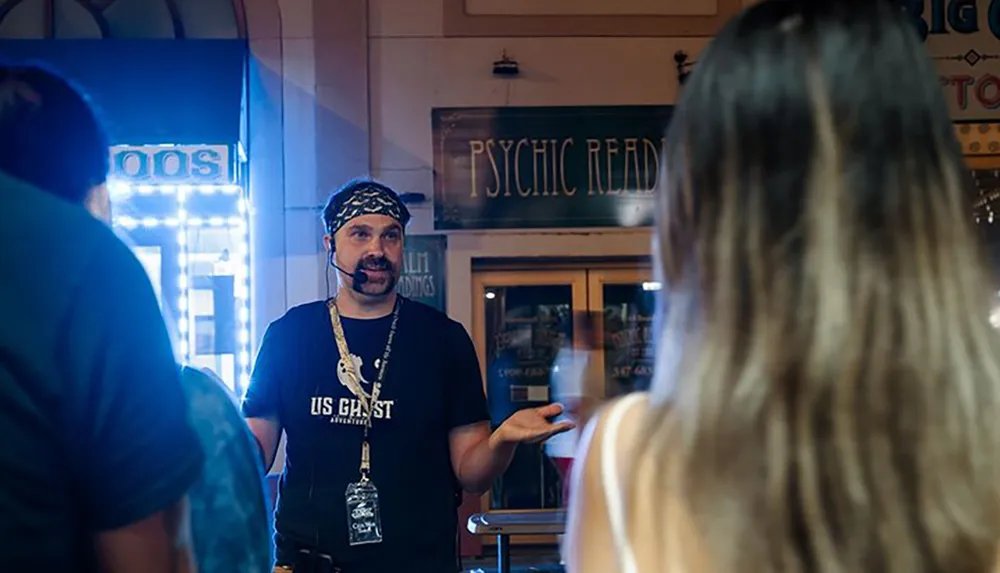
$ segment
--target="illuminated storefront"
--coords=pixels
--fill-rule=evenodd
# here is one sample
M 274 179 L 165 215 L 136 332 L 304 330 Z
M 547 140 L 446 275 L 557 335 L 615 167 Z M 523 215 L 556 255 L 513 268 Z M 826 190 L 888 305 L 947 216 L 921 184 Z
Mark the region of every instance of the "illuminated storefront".
M 191 146 L 156 145 L 152 146 L 120 146 L 112 149 L 112 176 L 110 184 L 115 228 L 125 235 L 149 274 L 166 316 L 173 324 L 183 360 L 187 363 L 215 371 L 234 391 L 241 392 L 248 382 L 250 359 L 250 261 L 249 222 L 246 193 L 242 184 L 246 168 L 241 145 Z
M 0 53 L 16 59 L 38 61 L 65 74 L 88 94 L 107 128 L 112 147 L 109 184 L 115 229 L 132 247 L 147 270 L 177 342 L 179 354 L 186 363 L 213 370 L 239 396 L 248 382 L 254 336 L 251 304 L 252 256 L 250 245 L 248 132 L 246 96 L 248 92 L 248 50 L 246 40 L 153 40 L 83 39 L 79 40 L 0 40 Z
M 940 78 L 944 97 L 966 160 L 976 185 L 976 191 L 971 198 L 973 215 L 990 247 L 994 264 L 1000 261 L 1000 235 L 997 231 L 996 211 L 1000 193 L 1000 76 L 1000 10 L 995 9 L 997 2 L 969 2 L 962 0 L 935 0 L 907 4 Z M 990 319 L 1000 324 L 1000 306 L 994 304 Z

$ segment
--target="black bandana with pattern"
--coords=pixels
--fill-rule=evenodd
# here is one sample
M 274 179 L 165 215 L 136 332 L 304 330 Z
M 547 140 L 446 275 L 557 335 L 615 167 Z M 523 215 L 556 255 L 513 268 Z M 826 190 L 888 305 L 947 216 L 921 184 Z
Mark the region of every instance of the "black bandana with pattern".
M 329 234 L 334 234 L 349 221 L 360 216 L 373 214 L 388 216 L 398 221 L 405 227 L 410 217 L 410 213 L 397 195 L 379 186 L 366 186 L 357 189 L 350 193 L 340 204 L 330 223 Z

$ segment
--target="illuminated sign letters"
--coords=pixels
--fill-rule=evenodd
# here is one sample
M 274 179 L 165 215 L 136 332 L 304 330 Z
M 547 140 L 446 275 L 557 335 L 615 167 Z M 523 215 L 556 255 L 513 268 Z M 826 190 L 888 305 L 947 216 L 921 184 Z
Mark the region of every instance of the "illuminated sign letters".
M 1000 18 L 1000 0 L 904 0 L 904 4 L 937 69 L 953 120 L 970 122 L 995 121 L 1000 117 Z
M 131 182 L 208 184 L 231 183 L 233 176 L 228 146 L 165 146 L 114 146 L 111 151 L 111 171 L 114 178 Z
M 984 26 L 995 39 L 1000 39 L 1000 0 L 979 1 L 975 0 L 906 0 L 904 4 L 907 10 L 913 17 L 921 37 L 926 40 L 929 35 L 937 35 L 953 33 L 964 35 L 980 34 Z

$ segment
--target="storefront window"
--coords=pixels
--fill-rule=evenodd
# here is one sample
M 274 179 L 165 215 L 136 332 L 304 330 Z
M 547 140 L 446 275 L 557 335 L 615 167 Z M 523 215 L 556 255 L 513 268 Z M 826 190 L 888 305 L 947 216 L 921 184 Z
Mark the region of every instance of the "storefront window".
M 975 169 L 971 171 L 976 188 L 976 194 L 973 198 L 973 209 L 976 222 L 982 224 L 994 224 L 996 212 L 1000 205 L 1000 170 L 988 169 Z
M 229 149 L 216 146 L 139 146 L 114 150 L 121 166 L 110 185 L 114 226 L 123 234 L 146 269 L 176 338 L 181 359 L 189 365 L 209 369 L 219 376 L 234 393 L 240 395 L 248 385 L 250 362 L 250 302 L 249 223 L 246 193 L 237 182 L 239 170 L 228 166 Z M 161 171 L 172 174 L 196 160 L 209 172 L 216 173 L 214 182 L 195 184 L 176 181 L 179 177 L 150 175 L 143 162 L 170 156 Z
M 233 216 L 232 220 L 218 221 L 215 227 L 188 227 L 186 236 L 189 285 L 188 299 L 189 361 L 194 366 L 209 368 L 220 375 L 235 390 L 246 382 L 238 382 L 239 372 L 249 367 L 249 354 L 241 348 L 249 344 L 250 333 L 246 327 L 249 317 L 249 311 L 244 303 L 247 299 L 247 266 L 239 262 L 246 259 L 246 226 L 241 218 Z

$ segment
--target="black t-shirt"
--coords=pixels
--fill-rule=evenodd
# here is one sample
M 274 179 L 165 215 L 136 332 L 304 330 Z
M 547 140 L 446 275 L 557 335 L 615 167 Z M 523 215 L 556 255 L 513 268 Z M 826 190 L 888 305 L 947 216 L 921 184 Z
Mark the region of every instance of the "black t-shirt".
M 428 306 L 404 298 L 371 432 L 371 478 L 379 492 L 383 543 L 350 547 L 348 540 L 345 488 L 358 479 L 364 419 L 360 403 L 339 379 L 337 369 L 339 354 L 324 301 L 297 306 L 269 326 L 264 336 L 243 407 L 245 417 L 278 417 L 287 433 L 286 458 L 276 514 L 276 531 L 281 537 L 329 553 L 348 571 L 378 572 L 403 570 L 415 573 L 450 573 L 456 570 L 457 484 L 450 459 L 449 434 L 452 429 L 489 419 L 478 360 L 471 339 L 461 325 Z M 359 359 L 367 392 L 376 379 L 393 316 L 367 320 L 343 318 L 349 351 Z
M 198 440 L 187 422 L 187 410 L 174 357 L 155 295 L 141 264 L 107 226 L 90 216 L 85 210 L 0 175 L 0 367 L 0 569 L 71 572 L 94 571 L 93 533 L 120 528 L 173 505 L 195 481 L 204 461 Z

